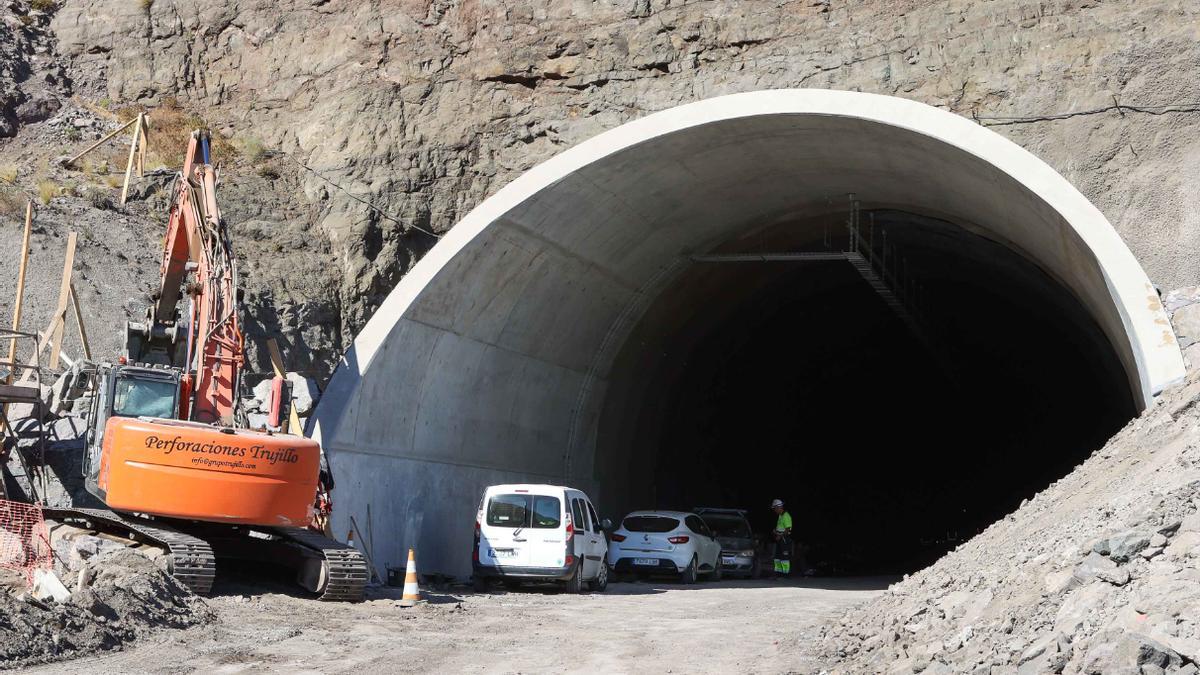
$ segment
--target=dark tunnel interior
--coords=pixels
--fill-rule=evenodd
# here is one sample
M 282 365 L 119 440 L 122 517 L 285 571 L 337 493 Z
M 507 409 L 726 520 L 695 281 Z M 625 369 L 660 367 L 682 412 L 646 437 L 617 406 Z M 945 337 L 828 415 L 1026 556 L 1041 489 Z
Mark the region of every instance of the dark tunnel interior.
M 731 507 L 748 509 L 756 532 L 767 533 L 775 520 L 767 505 L 778 496 L 792 514 L 804 567 L 822 575 L 906 573 L 921 568 L 1009 512 L 1076 466 L 1135 414 L 1134 398 L 1119 359 L 1096 323 L 1069 291 L 1017 253 L 953 224 L 894 211 L 868 212 L 876 251 L 885 231 L 892 254 L 905 265 L 903 278 L 920 288 L 911 326 L 845 261 L 693 263 L 650 307 L 617 357 L 600 423 L 596 471 L 600 482 L 618 480 L 631 484 L 627 508 Z M 744 250 L 842 250 L 846 237 L 799 245 L 778 234 L 736 244 Z

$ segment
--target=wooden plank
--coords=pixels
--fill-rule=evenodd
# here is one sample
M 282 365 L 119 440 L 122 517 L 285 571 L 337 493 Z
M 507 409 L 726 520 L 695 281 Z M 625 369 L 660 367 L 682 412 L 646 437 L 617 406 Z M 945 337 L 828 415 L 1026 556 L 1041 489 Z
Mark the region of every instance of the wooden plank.
M 129 153 L 120 200 L 120 205 L 125 206 L 127 199 L 128 191 L 134 168 L 135 160 L 144 121 L 144 114 L 139 113 L 134 130 L 134 134 Z
M 72 282 L 70 285 L 70 297 L 73 308 L 79 334 L 85 359 L 90 360 L 92 359 L 89 342 L 86 331 L 85 325 L 77 292 Z
M 13 316 L 13 331 L 19 331 L 23 306 L 23 296 L 26 283 L 26 276 L 30 242 L 33 210 L 33 201 L 28 199 L 26 212 L 25 225 L 22 238 L 16 295 Z M 17 338 L 13 337 L 10 342 L 8 357 L 9 371 L 4 381 L 4 385 L 11 385 L 14 377 L 18 342 Z M 0 417 L 4 420 L 4 426 L 7 431 L 8 403 L 4 403 Z
M 13 331 L 19 331 L 23 306 L 23 296 L 25 288 L 28 258 L 31 233 L 33 206 L 32 200 L 28 200 L 21 249 L 12 327 Z M 12 384 L 17 349 L 18 339 L 14 336 L 10 342 L 8 357 L 9 371 L 4 384 Z
M 40 399 L 40 389 L 37 387 L 33 387 L 17 385 L 0 385 L 0 400 L 31 403 Z
M 148 117 L 141 115 L 141 130 L 139 138 L 137 157 L 137 170 L 139 178 L 144 177 L 145 165 L 145 159 L 147 147 L 147 135 L 149 127 Z
M 287 378 L 284 366 L 280 351 L 277 342 L 274 338 L 268 338 L 267 343 L 273 370 L 276 376 Z M 288 432 L 295 435 L 303 435 L 303 429 L 294 406 L 289 406 L 289 427 Z
M 115 130 L 111 132 L 84 150 L 64 162 L 63 166 L 68 167 L 81 158 L 109 140 L 118 134 L 126 130 L 131 125 L 138 121 L 134 119 L 127 122 Z
M 70 300 L 70 291 L 77 237 L 76 232 L 72 231 L 68 234 L 67 246 L 58 304 L 54 315 L 57 322 L 53 330 L 49 367 L 56 370 L 59 366 L 60 353 L 65 325 L 65 318 Z
M 274 338 L 269 338 L 267 342 L 272 367 L 275 375 L 281 377 L 285 377 L 286 373 L 284 370 L 280 351 L 277 342 Z

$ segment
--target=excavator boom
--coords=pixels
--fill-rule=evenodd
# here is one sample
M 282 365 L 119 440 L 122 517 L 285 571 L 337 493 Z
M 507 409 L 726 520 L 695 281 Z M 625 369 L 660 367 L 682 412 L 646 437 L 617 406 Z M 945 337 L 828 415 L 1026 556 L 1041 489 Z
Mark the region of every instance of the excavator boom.
M 215 196 L 216 171 L 211 162 L 211 140 L 207 131 L 195 131 L 190 138 L 183 168 L 173 190 L 160 273 L 160 285 L 144 324 L 130 324 L 127 342 L 127 358 L 132 361 L 176 365 L 184 370 L 180 417 L 204 423 L 233 424 L 240 373 L 244 362 L 244 343 L 238 315 L 238 292 L 235 259 Z M 180 307 L 185 293 L 188 301 L 186 311 Z

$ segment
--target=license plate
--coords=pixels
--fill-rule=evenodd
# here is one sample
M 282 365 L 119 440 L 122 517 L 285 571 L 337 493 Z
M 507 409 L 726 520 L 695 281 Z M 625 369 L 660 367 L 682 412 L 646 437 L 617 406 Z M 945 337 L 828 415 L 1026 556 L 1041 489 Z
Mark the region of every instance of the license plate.
M 633 558 L 633 565 L 644 566 L 658 566 L 658 559 L 652 558 Z
M 495 549 L 491 551 L 491 557 L 497 559 L 508 558 L 512 558 L 516 556 L 516 549 Z
M 722 557 L 722 564 L 729 565 L 736 565 L 736 558 L 731 556 L 727 557 Z

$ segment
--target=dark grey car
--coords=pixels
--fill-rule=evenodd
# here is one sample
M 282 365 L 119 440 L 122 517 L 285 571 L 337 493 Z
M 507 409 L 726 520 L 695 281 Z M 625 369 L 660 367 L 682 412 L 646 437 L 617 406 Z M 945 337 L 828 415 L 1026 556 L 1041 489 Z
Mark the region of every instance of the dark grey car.
M 722 548 L 720 557 L 722 574 L 756 579 L 759 575 L 758 553 L 755 539 L 744 510 L 721 508 L 695 508 L 694 513 L 698 514 L 720 542 Z

